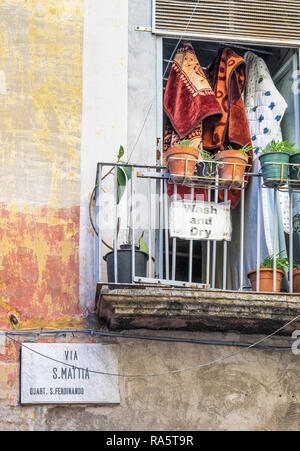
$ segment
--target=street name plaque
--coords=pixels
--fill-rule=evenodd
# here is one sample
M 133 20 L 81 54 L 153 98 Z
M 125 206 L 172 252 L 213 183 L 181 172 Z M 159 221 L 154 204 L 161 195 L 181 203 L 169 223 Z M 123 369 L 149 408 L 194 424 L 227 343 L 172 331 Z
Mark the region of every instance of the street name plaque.
M 44 343 L 23 343 L 21 357 L 20 404 L 116 404 L 120 403 L 118 377 L 101 373 L 118 374 L 118 368 L 113 345 L 92 344 Z

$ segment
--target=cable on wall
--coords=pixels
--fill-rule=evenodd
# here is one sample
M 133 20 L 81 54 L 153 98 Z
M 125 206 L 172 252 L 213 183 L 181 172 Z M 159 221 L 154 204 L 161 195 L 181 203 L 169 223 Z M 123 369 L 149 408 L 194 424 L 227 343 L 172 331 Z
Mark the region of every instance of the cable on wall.
M 222 362 L 234 356 L 236 356 L 248 351 L 253 348 L 259 345 L 268 339 L 272 337 L 281 331 L 300 318 L 300 315 L 298 315 L 280 328 L 274 332 L 269 335 L 264 337 L 256 342 L 243 349 L 238 351 L 206 363 L 189 367 L 179 369 L 171 370 L 159 373 L 133 374 L 111 373 L 98 371 L 87 369 L 90 373 L 109 376 L 128 378 L 137 378 L 154 377 L 158 377 L 166 375 L 176 374 L 188 371 L 205 368 Z M 6 333 L 7 338 L 11 340 L 30 351 L 50 360 L 63 365 L 71 367 L 76 369 L 83 370 L 83 368 L 78 367 L 74 365 L 63 362 L 48 356 L 30 348 L 28 346 L 12 337 L 10 333 Z
M 23 336 L 58 334 L 89 334 L 89 335 L 101 338 L 115 338 L 132 339 L 162 342 L 169 343 L 169 342 L 173 343 L 196 344 L 216 346 L 239 347 L 249 347 L 252 343 L 224 340 L 198 339 L 193 338 L 161 336 L 142 335 L 144 334 L 120 333 L 100 330 L 84 329 L 64 329 L 56 330 L 58 329 L 28 330 L 23 330 L 20 329 L 12 331 L 0 331 L 0 335 Z M 256 348 L 261 349 L 286 350 L 290 350 L 291 346 L 283 344 L 259 344 L 254 347 Z

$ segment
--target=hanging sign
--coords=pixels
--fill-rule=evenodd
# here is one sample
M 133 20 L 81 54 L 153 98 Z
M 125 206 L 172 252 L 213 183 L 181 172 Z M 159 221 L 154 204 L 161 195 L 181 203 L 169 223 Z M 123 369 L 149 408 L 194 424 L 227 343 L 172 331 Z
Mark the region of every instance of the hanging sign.
M 231 240 L 232 228 L 230 208 L 230 202 L 221 203 L 217 204 L 212 202 L 196 201 L 195 202 L 185 200 L 183 201 L 175 201 L 171 202 L 169 217 L 170 236 L 174 238 L 180 238 L 188 240 L 204 240 L 229 241 Z
M 120 403 L 118 376 L 111 376 L 99 373 L 118 374 L 113 345 L 90 344 L 46 343 L 23 343 L 21 354 L 21 367 L 20 400 L 21 404 L 76 404 Z

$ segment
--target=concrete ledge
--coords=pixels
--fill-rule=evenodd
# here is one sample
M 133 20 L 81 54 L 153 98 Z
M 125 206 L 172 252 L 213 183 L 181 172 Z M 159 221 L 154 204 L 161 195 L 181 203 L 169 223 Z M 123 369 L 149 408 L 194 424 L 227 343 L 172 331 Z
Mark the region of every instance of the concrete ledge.
M 123 330 L 144 328 L 156 330 L 163 329 L 173 329 L 195 331 L 210 331 L 269 334 L 280 328 L 300 314 L 300 296 L 292 295 L 284 293 L 280 294 L 244 292 L 231 292 L 164 288 L 124 289 L 104 289 L 98 286 L 96 297 L 97 312 L 99 320 L 112 330 Z M 299 319 L 291 324 L 279 333 L 279 335 L 289 335 L 296 329 L 300 329 L 300 316 Z

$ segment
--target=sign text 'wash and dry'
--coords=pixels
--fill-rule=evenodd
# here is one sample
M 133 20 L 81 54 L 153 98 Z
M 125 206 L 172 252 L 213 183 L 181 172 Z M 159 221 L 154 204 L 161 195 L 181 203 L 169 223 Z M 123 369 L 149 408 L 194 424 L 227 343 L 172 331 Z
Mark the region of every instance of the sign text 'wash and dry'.
M 171 201 L 169 224 L 171 237 L 176 238 L 180 238 L 188 240 L 203 240 L 230 241 L 231 237 L 232 229 L 230 207 L 230 202 L 220 203 L 219 204 L 211 202 L 197 201 Z

